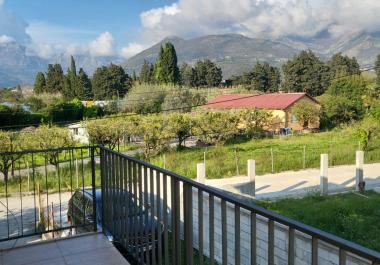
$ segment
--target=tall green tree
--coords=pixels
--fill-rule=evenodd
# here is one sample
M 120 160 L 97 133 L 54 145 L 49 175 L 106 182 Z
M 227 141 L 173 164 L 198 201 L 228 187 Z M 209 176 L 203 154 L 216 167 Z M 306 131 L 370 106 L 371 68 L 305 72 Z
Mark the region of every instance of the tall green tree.
M 340 53 L 336 53 L 328 62 L 328 63 L 330 74 L 331 79 L 336 78 L 343 77 L 356 74 L 360 74 L 360 66 L 355 57 L 351 58 L 347 56 L 344 56 Z
M 119 98 L 123 97 L 128 91 L 132 85 L 131 79 L 128 74 L 126 74 L 123 68 L 114 64 L 109 65 L 111 66 L 106 67 L 104 66 L 97 69 L 94 73 L 92 80 L 92 87 L 95 99 L 101 100 Z
M 206 60 L 200 61 L 197 62 L 194 68 L 195 74 L 195 83 L 196 87 L 203 87 L 207 86 L 212 87 L 219 86 L 222 80 L 222 73 L 221 68 L 217 67 L 216 64 L 211 61 L 207 59 Z
M 82 68 L 80 68 L 79 73 L 77 79 L 77 89 L 76 94 L 79 99 L 84 100 L 91 100 L 93 97 L 92 86 L 91 81 L 88 76 Z
M 310 50 L 306 51 L 303 51 L 285 64 L 282 67 L 284 75 L 284 80 L 283 87 L 285 91 L 292 92 L 305 92 L 312 96 L 322 95 L 329 86 L 329 72 L 328 66 L 324 63 Z
M 269 64 L 265 62 L 263 63 L 257 62 L 251 74 L 250 75 L 252 79 L 251 84 L 253 85 L 254 89 L 259 91 L 266 92 L 276 92 L 279 90 L 280 80 L 280 73 L 278 68 L 270 66 Z
M 154 81 L 154 68 L 153 64 L 150 63 L 146 60 L 144 60 L 144 62 L 140 72 L 140 77 L 139 75 L 140 82 L 145 83 L 153 83 Z
M 167 84 L 178 84 L 180 80 L 180 76 L 179 69 L 177 65 L 177 55 L 173 43 L 167 42 L 163 47 L 161 46 L 158 58 L 157 57 L 155 68 L 155 76 L 156 80 L 160 83 Z
M 183 63 L 180 67 L 180 79 L 181 79 L 180 83 L 185 86 L 192 87 L 196 86 L 196 74 L 194 68 L 192 68 L 189 64 L 185 63 Z
M 73 56 L 71 56 L 70 61 L 71 59 L 70 67 L 68 70 L 67 74 L 67 78 L 66 85 L 67 85 L 65 89 L 66 97 L 71 99 L 78 96 L 76 93 L 78 89 L 77 85 L 78 87 L 77 73 L 75 60 Z
M 48 64 L 48 69 L 46 81 L 46 92 L 51 93 L 63 93 L 64 89 L 64 74 L 62 68 L 60 64 Z
M 377 57 L 375 64 L 375 69 L 377 77 L 376 82 L 378 87 L 379 85 L 380 87 L 380 53 Z
M 46 81 L 44 73 L 40 72 L 38 72 L 35 79 L 34 90 L 35 93 L 38 94 L 42 93 L 46 91 Z

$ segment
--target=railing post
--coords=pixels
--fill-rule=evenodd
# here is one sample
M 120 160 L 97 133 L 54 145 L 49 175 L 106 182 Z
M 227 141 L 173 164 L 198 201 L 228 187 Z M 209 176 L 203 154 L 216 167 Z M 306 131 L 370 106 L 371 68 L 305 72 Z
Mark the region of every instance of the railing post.
M 362 151 L 356 151 L 356 190 L 359 191 L 360 191 L 360 186 L 362 182 L 363 184 L 364 178 L 363 166 L 364 162 L 364 152 Z
M 193 199 L 192 194 L 193 196 L 192 186 L 189 184 L 185 183 L 183 184 L 184 192 L 184 218 L 185 246 L 185 254 L 186 264 L 192 265 L 193 263 Z
M 203 163 L 198 163 L 197 166 L 197 180 L 198 182 L 203 184 L 205 183 L 206 173 L 205 164 Z
M 248 180 L 250 184 L 250 194 L 251 196 L 255 196 L 255 160 L 249 160 L 247 161 L 247 165 L 248 169 L 247 170 Z
M 91 165 L 92 183 L 92 189 L 93 207 L 93 226 L 94 224 L 93 230 L 96 231 L 97 231 L 97 214 L 96 207 L 97 209 L 96 200 L 96 184 L 95 165 L 95 159 L 94 148 L 96 147 L 91 147 Z
M 321 154 L 320 169 L 320 185 L 321 195 L 327 195 L 328 191 L 328 154 Z

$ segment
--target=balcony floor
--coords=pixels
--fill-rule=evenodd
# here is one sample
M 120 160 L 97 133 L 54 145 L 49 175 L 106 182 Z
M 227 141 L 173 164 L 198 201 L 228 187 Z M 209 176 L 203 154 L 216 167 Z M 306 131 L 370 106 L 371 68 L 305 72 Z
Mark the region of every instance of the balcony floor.
M 0 265 L 101 265 L 105 264 L 110 265 L 127 265 L 129 264 L 113 245 L 109 242 L 103 234 L 99 233 L 90 234 L 54 240 L 38 243 L 3 251 L 0 252 Z

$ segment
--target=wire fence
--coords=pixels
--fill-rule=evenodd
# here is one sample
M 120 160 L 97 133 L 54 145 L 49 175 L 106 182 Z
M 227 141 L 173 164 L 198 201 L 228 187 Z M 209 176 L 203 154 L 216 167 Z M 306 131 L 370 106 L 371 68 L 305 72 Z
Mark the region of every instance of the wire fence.
M 152 160 L 151 162 L 159 166 L 196 179 L 196 164 L 204 162 L 206 166 L 206 178 L 213 179 L 247 175 L 247 160 L 252 159 L 256 160 L 256 173 L 259 175 L 289 171 L 295 171 L 320 168 L 320 154 L 329 154 L 329 166 L 354 165 L 356 151 L 361 149 L 359 143 L 342 144 L 338 145 L 334 142 L 330 142 L 321 146 L 311 145 L 300 145 L 268 146 L 253 150 L 248 148 L 230 147 L 209 147 L 181 153 L 175 152 L 166 154 Z M 374 148 L 369 150 L 365 151 L 365 163 L 380 163 L 380 148 Z

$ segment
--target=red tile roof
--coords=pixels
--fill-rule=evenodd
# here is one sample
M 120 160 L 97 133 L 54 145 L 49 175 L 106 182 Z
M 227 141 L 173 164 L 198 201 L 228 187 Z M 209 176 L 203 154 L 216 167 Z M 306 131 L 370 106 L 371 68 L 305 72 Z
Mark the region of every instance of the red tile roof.
M 242 109 L 247 108 L 270 109 L 285 109 L 289 107 L 295 103 L 299 100 L 304 97 L 308 97 L 314 101 L 319 104 L 316 100 L 309 96 L 305 93 L 273 93 L 271 94 L 254 95 L 250 94 L 241 94 L 221 95 L 210 101 L 209 100 L 208 104 L 204 107 L 212 109 Z

